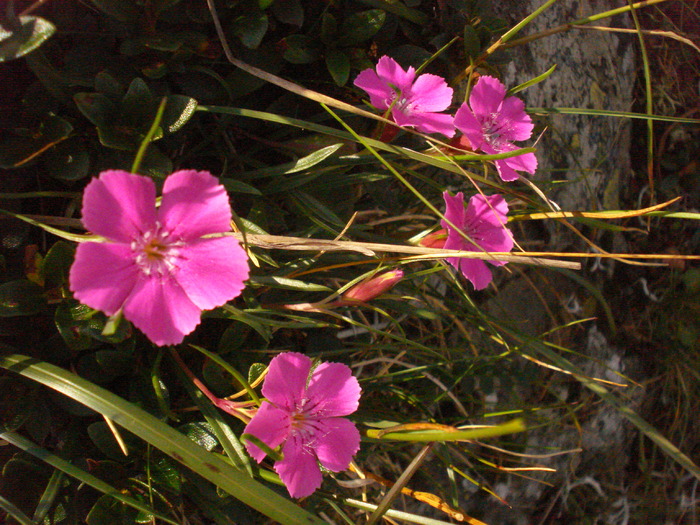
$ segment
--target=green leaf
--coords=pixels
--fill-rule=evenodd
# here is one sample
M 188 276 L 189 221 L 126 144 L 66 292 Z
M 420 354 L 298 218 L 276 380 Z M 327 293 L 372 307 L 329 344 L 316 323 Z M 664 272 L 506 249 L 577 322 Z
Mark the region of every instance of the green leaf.
M 120 109 L 122 123 L 136 127 L 145 126 L 144 134 L 150 125 L 155 113 L 155 102 L 151 91 L 146 83 L 143 79 L 136 77 L 131 82 L 128 89 L 121 102 Z
M 68 273 L 73 262 L 75 250 L 74 246 L 64 241 L 57 241 L 49 250 L 42 263 L 41 274 L 44 280 L 45 289 L 50 289 L 62 286 L 67 283 L 68 277 Z
M 266 168 L 247 173 L 248 176 L 254 178 L 294 173 L 307 170 L 330 157 L 345 145 L 342 143 L 335 143 L 321 148 L 306 156 L 292 162 Z
M 24 130 L 23 136 L 16 134 L 0 141 L 0 168 L 12 168 L 19 167 L 31 161 L 68 137 L 73 130 L 72 124 L 54 115 L 47 115 L 34 129 Z
M 88 514 L 86 521 L 88 525 L 136 525 L 135 519 L 137 515 L 137 511 L 131 507 L 107 495 L 103 495 L 96 502 Z
M 74 181 L 82 179 L 88 175 L 90 166 L 90 157 L 80 137 L 71 137 L 49 149 L 41 158 L 46 173 L 50 176 L 55 179 L 66 181 Z
M 117 108 L 113 102 L 105 95 L 101 93 L 90 93 L 82 92 L 74 94 L 73 99 L 81 113 L 93 124 L 98 127 L 103 127 L 112 123 L 117 116 Z
M 257 49 L 268 29 L 268 18 L 266 14 L 262 12 L 257 12 L 246 16 L 239 17 L 234 21 L 233 28 L 233 32 L 240 40 L 243 45 L 251 49 Z
M 101 335 L 107 321 L 105 315 L 90 308 L 72 299 L 67 299 L 57 306 L 54 316 L 54 321 L 66 345 L 74 351 L 86 350 L 95 345 L 97 341 L 116 343 L 121 342 L 130 337 L 132 330 L 131 324 L 127 322 L 120 322 L 114 335 L 107 337 Z
M 545 80 L 553 73 L 556 68 L 556 64 L 555 64 L 545 72 L 538 76 L 532 79 L 509 90 L 507 94 L 512 95 Z
M 42 288 L 36 284 L 26 279 L 21 279 L 8 282 L 0 286 L 0 317 L 10 317 L 31 315 L 43 312 L 46 308 L 46 300 L 43 294 Z
M 347 82 L 349 78 L 350 68 L 350 60 L 347 54 L 341 50 L 331 48 L 326 51 L 325 59 L 327 68 L 336 84 L 339 86 L 344 86 Z
M 382 9 L 385 11 L 415 23 L 420 26 L 424 26 L 429 23 L 430 19 L 426 14 L 419 10 L 408 7 L 403 3 L 397 0 L 385 1 L 387 0 L 359 0 L 363 3 L 370 6 Z
M 116 101 L 121 100 L 125 93 L 124 87 L 109 71 L 100 71 L 95 77 L 94 85 L 96 90 L 97 91 L 107 96 Z
M 386 15 L 385 11 L 378 9 L 374 9 L 352 14 L 344 19 L 341 25 L 339 32 L 340 37 L 337 41 L 337 46 L 350 46 L 357 45 L 373 37 L 381 28 L 385 21 Z
M 0 378 L 0 432 L 13 431 L 19 429 L 32 414 L 32 408 L 36 401 L 34 394 L 36 391 L 21 378 L 8 376 Z
M 233 467 L 218 455 L 206 451 L 179 432 L 141 409 L 108 391 L 56 366 L 19 354 L 0 355 L 0 367 L 4 368 L 39 382 L 78 401 L 108 417 L 118 425 L 134 433 L 230 494 L 273 520 L 285 525 L 323 525 L 325 522 Z
M 479 56 L 481 49 L 481 44 L 479 36 L 477 32 L 474 27 L 470 25 L 466 25 L 464 29 L 463 37 L 464 41 L 464 48 L 466 57 L 471 58 L 476 58 Z
M 161 122 L 161 126 L 166 129 L 168 133 L 174 133 L 184 126 L 187 121 L 194 115 L 197 107 L 197 101 L 193 98 L 181 95 L 168 95 L 167 102 Z
M 6 29 L 4 26 L 0 25 L 0 62 L 2 62 L 19 58 L 31 52 L 43 44 L 49 38 L 55 33 L 56 27 L 50 22 L 42 18 L 34 16 L 19 16 L 19 27 L 11 30 Z
M 194 422 L 188 423 L 179 427 L 180 432 L 182 433 L 207 451 L 213 451 L 219 444 L 209 422 L 203 421 L 201 422 Z
M 284 59 L 293 64 L 306 64 L 311 63 L 319 59 L 321 55 L 320 49 L 315 41 L 311 38 L 305 35 L 294 34 L 283 39 L 282 44 L 286 46 L 283 56 Z
M 117 19 L 124 22 L 132 20 L 137 20 L 142 16 L 134 1 L 132 0 L 91 0 L 92 3 L 100 10 L 104 13 Z
M 272 11 L 275 17 L 281 22 L 300 27 L 303 25 L 304 19 L 304 12 L 300 0 L 277 0 L 272 6 Z
M 151 463 L 151 475 L 153 479 L 170 490 L 175 493 L 180 493 L 182 482 L 180 470 L 170 458 L 160 455 Z
M 305 282 L 300 280 L 275 276 L 251 276 L 250 281 L 251 285 L 268 286 L 274 288 L 306 292 L 332 292 L 333 290 L 326 286 L 318 284 Z
M 98 421 L 91 424 L 87 427 L 88 434 L 94 445 L 104 454 L 109 458 L 114 460 L 122 462 L 130 460 L 124 454 L 121 448 L 108 424 L 104 421 Z M 131 433 L 119 428 L 119 434 L 130 453 L 143 449 L 143 442 Z
M 333 46 L 336 44 L 338 28 L 337 20 L 333 15 L 327 12 L 323 12 L 321 19 L 321 34 L 320 32 L 321 41 L 328 46 Z
M 235 193 L 240 193 L 256 195 L 263 195 L 260 191 L 254 187 L 250 185 L 240 181 L 231 179 L 221 179 L 220 182 L 225 187 L 228 192 Z
M 248 383 L 254 383 L 267 368 L 267 365 L 260 363 L 254 363 L 249 367 L 248 378 Z

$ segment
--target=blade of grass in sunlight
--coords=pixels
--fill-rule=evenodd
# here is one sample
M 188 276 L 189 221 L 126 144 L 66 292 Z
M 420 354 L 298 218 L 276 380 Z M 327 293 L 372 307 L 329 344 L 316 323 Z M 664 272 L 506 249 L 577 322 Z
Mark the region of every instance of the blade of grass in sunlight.
M 627 419 L 639 430 L 658 445 L 663 452 L 694 476 L 700 480 L 700 469 L 693 460 L 681 451 L 667 439 L 656 429 L 630 408 L 616 396 L 598 382 L 593 379 L 585 377 L 576 366 L 567 359 L 555 352 L 539 341 L 517 335 L 512 330 L 501 327 L 520 340 L 525 344 L 522 350 L 530 348 L 539 353 L 556 366 L 568 372 L 589 389 L 595 393 Z
M 647 120 L 653 120 L 667 122 L 672 122 L 690 124 L 700 124 L 700 119 L 657 115 L 651 114 L 629 112 L 610 110 L 604 110 L 584 108 L 569 108 L 565 107 L 549 108 L 527 107 L 528 113 L 539 114 L 560 114 L 583 115 L 602 116 L 606 117 L 627 118 Z
M 141 511 L 172 525 L 178 525 L 180 523 L 158 512 L 141 502 L 123 493 L 107 483 L 54 454 L 40 447 L 31 441 L 14 432 L 0 433 L 0 437 L 13 445 L 45 462 L 49 465 L 104 494 L 108 495 L 130 507 Z
M 523 419 L 515 419 L 506 423 L 490 427 L 483 427 L 466 430 L 456 429 L 448 431 L 442 430 L 412 430 L 409 425 L 404 425 L 404 430 L 400 431 L 391 431 L 371 429 L 366 431 L 367 437 L 375 439 L 393 441 L 431 442 L 438 441 L 463 441 L 490 438 L 525 431 L 526 427 Z
M 35 523 L 20 509 L 11 502 L 4 497 L 0 495 L 0 507 L 6 512 L 8 516 L 13 518 L 21 525 L 35 525 Z
M 323 524 L 323 521 L 249 477 L 245 472 L 236 469 L 218 455 L 208 452 L 179 432 L 145 411 L 104 389 L 56 366 L 23 355 L 11 354 L 0 356 L 0 366 L 45 385 L 108 417 L 121 426 L 135 434 L 216 485 L 229 494 L 274 520 L 283 524 L 296 525 Z

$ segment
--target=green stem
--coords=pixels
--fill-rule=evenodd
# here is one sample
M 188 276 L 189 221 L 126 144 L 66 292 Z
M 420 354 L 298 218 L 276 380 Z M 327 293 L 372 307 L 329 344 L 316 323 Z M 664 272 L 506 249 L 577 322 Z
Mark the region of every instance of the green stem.
M 167 102 L 167 98 L 163 97 L 160 103 L 153 122 L 142 142 L 134 159 L 131 170 L 132 173 L 138 173 L 139 169 L 148 146 L 152 141 L 158 130 Z

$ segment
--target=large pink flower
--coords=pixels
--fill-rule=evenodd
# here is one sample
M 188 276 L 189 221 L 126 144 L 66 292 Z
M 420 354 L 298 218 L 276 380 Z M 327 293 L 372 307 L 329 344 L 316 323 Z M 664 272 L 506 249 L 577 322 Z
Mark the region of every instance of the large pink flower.
M 74 263 L 70 271 L 70 287 L 78 301 L 112 316 L 119 311 L 157 345 L 177 344 L 200 323 L 202 310 L 212 309 L 239 295 L 248 276 L 247 256 L 237 240 L 230 236 L 209 236 L 230 231 L 231 210 L 225 189 L 211 173 L 186 170 L 174 172 L 165 180 L 161 206 L 156 208 L 156 190 L 152 179 L 118 170 L 108 170 L 90 182 L 85 189 L 82 212 L 83 223 L 88 230 L 105 238 L 106 242 L 83 242 L 78 246 Z
M 360 435 L 354 424 L 343 416 L 353 413 L 358 407 L 361 390 L 357 379 L 351 375 L 351 369 L 342 363 L 321 363 L 312 370 L 312 360 L 303 354 L 295 353 L 281 353 L 272 360 L 261 391 L 266 399 L 254 417 L 246 427 L 244 432 L 253 435 L 271 448 L 282 445 L 283 459 L 275 463 L 274 467 L 292 497 L 302 498 L 311 494 L 321 485 L 322 476 L 318 463 L 330 471 L 338 472 L 346 469 L 355 453 L 359 450 Z M 264 459 L 266 453 L 248 441 L 245 448 L 258 463 Z
M 388 56 L 383 56 L 378 62 L 375 70 L 367 69 L 359 73 L 353 84 L 369 93 L 371 104 L 382 111 L 391 108 L 392 119 L 400 126 L 411 126 L 424 133 L 440 133 L 451 138 L 455 133 L 452 115 L 438 113 L 450 107 L 454 90 L 450 89 L 442 77 L 430 74 L 423 74 L 416 77 L 416 72 L 413 66 L 404 71 L 397 62 Z
M 504 198 L 500 195 L 484 196 L 478 193 L 470 198 L 468 205 L 465 209 L 463 194 L 459 193 L 451 197 L 447 191 L 443 195 L 446 205 L 445 218 L 452 222 L 457 228 L 466 234 L 472 242 L 466 239 L 445 221 L 441 221 L 442 226 L 447 229 L 448 235 L 443 248 L 467 251 L 508 252 L 512 250 L 514 243 L 511 232 L 505 226 L 507 220 L 508 206 Z M 491 273 L 484 260 L 453 257 L 446 259 L 452 266 L 461 271 L 466 278 L 471 281 L 477 291 L 483 289 L 493 280 Z M 505 265 L 505 261 L 489 260 L 489 263 L 496 266 Z
M 456 113 L 454 124 L 470 140 L 473 150 L 480 150 L 488 154 L 504 153 L 520 148 L 512 142 L 530 139 L 533 128 L 531 119 L 524 110 L 524 103 L 518 97 L 506 97 L 506 88 L 498 79 L 488 76 L 481 76 L 472 90 L 469 100 L 469 105 L 463 103 Z M 512 181 L 518 178 L 517 171 L 524 171 L 533 175 L 537 167 L 537 159 L 533 153 L 527 153 L 522 155 L 494 161 L 502 181 Z

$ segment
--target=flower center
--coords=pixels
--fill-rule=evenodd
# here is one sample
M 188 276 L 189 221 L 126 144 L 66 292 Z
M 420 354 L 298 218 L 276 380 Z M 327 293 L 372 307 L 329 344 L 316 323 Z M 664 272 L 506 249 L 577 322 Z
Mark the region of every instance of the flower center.
M 402 91 L 392 85 L 393 91 L 390 98 L 385 101 L 388 106 L 395 110 L 408 115 L 412 114 L 416 109 L 416 103 L 411 100 L 411 94 Z
M 180 247 L 185 244 L 181 241 L 172 239 L 169 232 L 163 230 L 160 223 L 156 223 L 155 229 L 147 231 L 135 239 L 131 243 L 131 247 L 134 257 L 135 263 L 145 275 L 149 276 L 154 273 L 162 276 L 172 273 L 177 266 L 177 260 L 180 256 Z
M 510 122 L 505 120 L 497 113 L 493 113 L 480 119 L 479 118 L 481 124 L 485 141 L 495 149 L 499 149 L 499 146 L 508 141 L 501 137 L 508 132 Z

